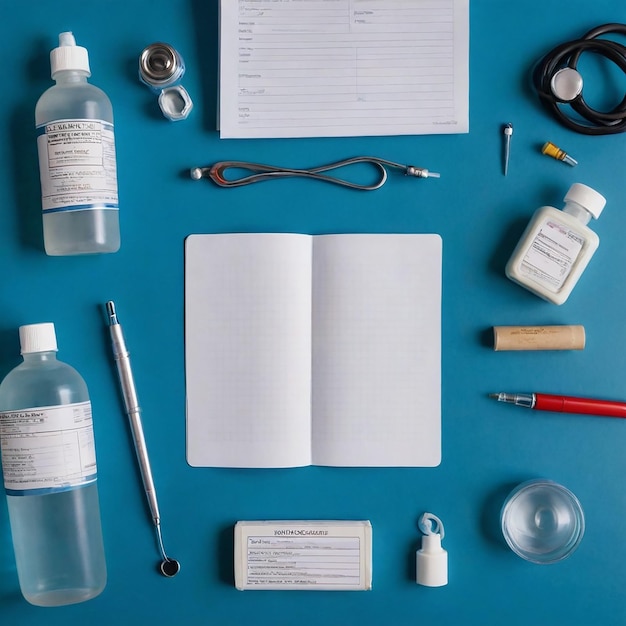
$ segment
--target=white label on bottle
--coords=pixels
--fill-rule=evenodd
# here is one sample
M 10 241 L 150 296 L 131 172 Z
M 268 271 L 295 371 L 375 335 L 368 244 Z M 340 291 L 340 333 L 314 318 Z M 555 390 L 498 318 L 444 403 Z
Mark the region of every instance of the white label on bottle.
M 89 401 L 67 405 L 33 408 L 0 413 L 0 445 L 5 488 L 8 495 L 33 495 L 63 491 L 95 481 L 97 472 L 93 431 L 91 405 Z
M 553 219 L 546 219 L 540 227 L 522 260 L 521 267 L 521 272 L 544 286 L 548 290 L 556 293 L 561 289 L 582 249 L 585 240 L 580 234 L 566 225 L 558 222 Z
M 118 198 L 114 136 L 113 124 L 101 120 L 83 119 L 76 120 L 64 119 L 37 126 L 37 138 L 42 194 L 42 206 L 44 213 L 101 208 L 118 209 Z

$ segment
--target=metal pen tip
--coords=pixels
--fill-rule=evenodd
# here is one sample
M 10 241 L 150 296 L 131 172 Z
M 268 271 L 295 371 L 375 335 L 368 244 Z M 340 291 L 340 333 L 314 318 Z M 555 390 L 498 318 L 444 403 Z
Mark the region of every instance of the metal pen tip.
M 508 170 L 510 154 L 510 143 L 511 137 L 513 133 L 513 125 L 510 123 L 506 123 L 503 128 L 504 138 L 504 175 L 507 176 L 508 174 Z
M 115 305 L 113 301 L 108 301 L 105 305 L 110 326 L 118 323 L 116 312 Z

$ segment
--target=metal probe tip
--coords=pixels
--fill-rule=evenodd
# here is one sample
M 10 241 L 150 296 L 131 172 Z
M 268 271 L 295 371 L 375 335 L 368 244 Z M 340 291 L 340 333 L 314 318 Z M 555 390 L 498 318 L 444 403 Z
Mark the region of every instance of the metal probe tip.
M 510 157 L 510 143 L 511 137 L 513 133 L 513 127 L 511 123 L 505 124 L 503 129 L 504 137 L 504 175 L 507 176 L 508 172 L 509 163 Z
M 493 393 L 489 394 L 489 397 L 496 400 L 500 402 L 513 402 L 515 401 L 514 396 L 516 394 L 512 394 L 501 392 L 497 393 Z
M 116 312 L 115 305 L 113 301 L 108 301 L 105 306 L 106 306 L 107 315 L 109 320 L 109 325 L 117 324 L 118 322 Z

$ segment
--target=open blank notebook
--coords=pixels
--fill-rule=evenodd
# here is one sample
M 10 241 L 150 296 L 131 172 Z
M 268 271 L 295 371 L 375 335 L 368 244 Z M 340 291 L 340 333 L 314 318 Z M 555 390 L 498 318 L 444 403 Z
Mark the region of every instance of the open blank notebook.
M 187 460 L 191 466 L 243 467 L 286 467 L 312 465 L 347 466 L 437 466 L 441 459 L 441 237 L 431 234 L 374 235 L 216 234 L 188 236 L 185 246 L 185 346 L 187 409 Z
M 219 127 L 222 138 L 393 135 L 465 133 L 469 130 L 469 0 L 267 0 L 220 0 L 220 82 Z

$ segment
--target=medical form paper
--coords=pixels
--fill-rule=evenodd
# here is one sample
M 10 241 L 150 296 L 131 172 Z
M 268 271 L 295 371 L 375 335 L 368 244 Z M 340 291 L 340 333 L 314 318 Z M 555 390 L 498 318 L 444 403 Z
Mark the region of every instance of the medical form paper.
M 465 133 L 469 131 L 469 0 L 237 0 L 220 0 L 220 82 L 219 125 L 221 138 L 259 138 L 367 136 Z
M 370 521 L 239 521 L 235 526 L 235 587 L 240 590 L 370 590 L 372 583 L 372 529 Z

